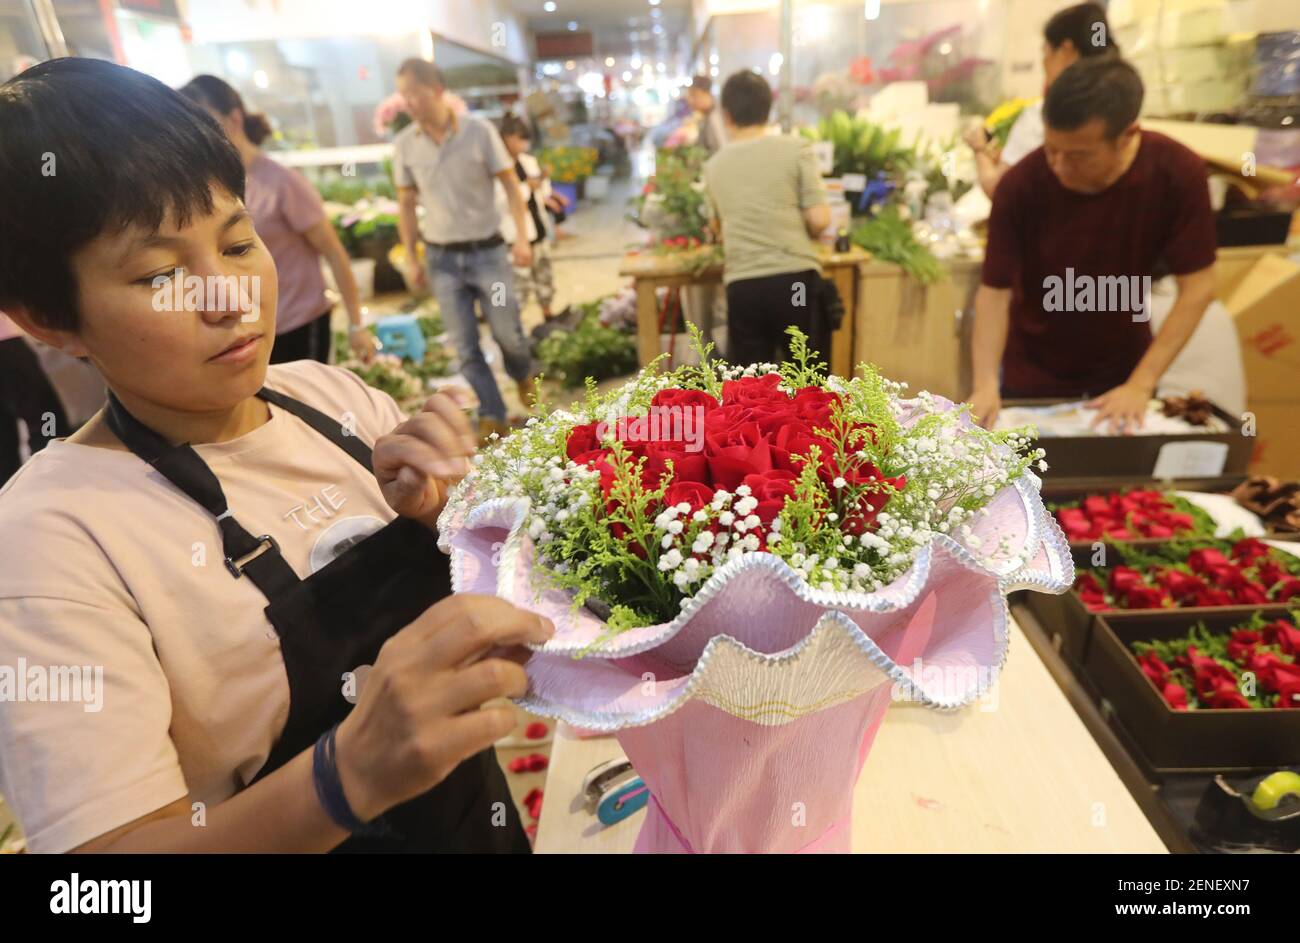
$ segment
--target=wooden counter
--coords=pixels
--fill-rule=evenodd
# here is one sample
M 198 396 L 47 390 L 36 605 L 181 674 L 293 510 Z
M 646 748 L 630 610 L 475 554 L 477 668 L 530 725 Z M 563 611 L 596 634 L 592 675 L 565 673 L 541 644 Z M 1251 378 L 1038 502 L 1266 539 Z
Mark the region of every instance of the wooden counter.
M 680 288 L 692 285 L 720 284 L 723 272 L 720 263 L 700 268 L 700 253 L 688 251 L 657 253 L 646 251 L 624 255 L 618 274 L 633 278 L 637 301 L 638 341 L 639 362 L 643 367 L 664 350 L 659 330 L 659 308 L 656 292 L 660 287 Z M 871 259 L 871 255 L 857 246 L 844 253 L 834 252 L 824 246 L 818 246 L 824 276 L 835 282 L 845 307 L 844 323 L 833 336 L 830 362 L 833 373 L 846 376 L 852 371 L 853 334 L 858 296 L 858 271 L 860 266 Z
M 855 788 L 854 852 L 1089 852 L 1164 853 L 1165 847 L 1017 625 L 1012 622 L 1010 656 L 992 704 L 977 703 L 957 713 L 941 713 L 907 703 L 891 706 Z M 535 850 L 540 853 L 630 853 L 645 811 L 606 829 L 582 807 L 577 793 L 588 769 L 622 753 L 615 738 L 578 739 L 561 723 L 554 742 Z

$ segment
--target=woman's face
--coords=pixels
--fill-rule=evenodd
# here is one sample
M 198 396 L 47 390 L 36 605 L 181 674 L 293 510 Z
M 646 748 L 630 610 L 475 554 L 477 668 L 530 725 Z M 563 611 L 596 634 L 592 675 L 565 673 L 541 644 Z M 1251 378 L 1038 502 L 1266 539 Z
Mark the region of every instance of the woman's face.
M 1045 88 L 1050 87 L 1057 77 L 1069 66 L 1076 62 L 1080 57 L 1071 40 L 1066 39 L 1056 48 L 1045 42 L 1043 46 L 1043 66 L 1045 78 Z
M 191 217 L 183 228 L 170 216 L 155 233 L 134 225 L 119 233 L 103 233 L 72 256 L 72 266 L 79 287 L 81 327 L 62 347 L 68 354 L 87 357 L 98 367 L 110 387 L 163 408 L 185 412 L 208 412 L 230 409 L 262 387 L 275 333 L 277 282 L 275 266 L 242 202 L 220 188 L 213 188 L 213 212 Z

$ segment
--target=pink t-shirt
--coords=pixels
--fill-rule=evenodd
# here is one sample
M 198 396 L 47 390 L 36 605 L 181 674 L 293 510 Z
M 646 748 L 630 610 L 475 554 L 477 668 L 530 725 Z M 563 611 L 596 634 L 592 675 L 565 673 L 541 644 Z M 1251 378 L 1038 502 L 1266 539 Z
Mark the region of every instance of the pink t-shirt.
M 0 676 L 19 676 L 26 698 L 0 697 L 0 793 L 12 807 L 33 852 L 63 852 L 182 798 L 216 805 L 244 787 L 263 764 L 287 720 L 290 693 L 276 634 L 263 612 L 268 601 L 248 579 L 233 579 L 223 564 L 218 526 L 208 513 L 130 452 L 55 441 L 31 458 L 0 493 Z M 296 417 L 272 406 L 270 421 L 236 440 L 195 447 L 220 480 L 236 518 L 252 533 L 274 535 L 288 564 L 303 578 L 394 517 L 372 473 Z M 303 361 L 270 367 L 265 383 L 351 425 L 360 439 L 370 445 L 405 418 L 393 400 L 341 368 Z M 81 666 L 80 701 L 40 699 L 29 678 Z
M 293 169 L 285 167 L 263 154 L 258 156 L 248 168 L 245 201 L 258 233 L 273 257 L 278 274 L 277 334 L 282 334 L 302 326 L 324 313 L 328 306 L 319 255 L 303 235 L 306 230 L 326 218 L 323 202 L 317 192 L 303 176 Z

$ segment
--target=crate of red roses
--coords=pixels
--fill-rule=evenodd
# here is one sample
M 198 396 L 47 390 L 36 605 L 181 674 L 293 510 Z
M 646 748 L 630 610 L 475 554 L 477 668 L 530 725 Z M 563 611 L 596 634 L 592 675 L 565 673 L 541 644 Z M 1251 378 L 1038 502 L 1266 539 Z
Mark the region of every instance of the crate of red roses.
M 1300 519 L 1300 483 L 1279 483 L 1270 479 L 1251 478 L 1224 492 L 1131 485 L 1082 491 L 1074 489 L 1045 489 L 1045 502 L 1071 545 L 1091 545 L 1097 542 L 1117 541 L 1139 546 L 1152 545 L 1174 539 L 1225 537 L 1239 530 L 1242 536 L 1275 536 L 1281 539 L 1294 538 Z
M 1070 496 L 1054 496 L 1045 502 L 1071 544 L 1091 544 L 1101 541 L 1120 541 L 1139 544 L 1165 541 L 1176 538 L 1215 537 L 1217 526 L 1214 517 L 1197 503 L 1196 499 L 1179 492 L 1144 488 L 1127 488 Z
M 1098 621 L 1083 665 L 1090 682 L 1112 711 L 1113 721 L 1154 773 L 1244 769 L 1292 765 L 1300 761 L 1300 632 L 1294 611 L 1255 611 L 1245 615 L 1224 610 L 1192 619 L 1184 611 L 1146 610 L 1121 619 L 1105 614 Z
M 1289 604 L 1300 604 L 1300 545 L 1237 536 L 1233 539 L 1198 539 L 1169 541 L 1153 546 L 1118 543 L 1073 546 L 1072 552 L 1078 574 L 1072 591 L 1059 597 L 1026 596 L 1025 602 L 1048 634 L 1060 636 L 1059 647 L 1074 663 L 1083 663 L 1097 613 L 1121 620 L 1139 612 L 1177 610 L 1193 620 L 1203 615 L 1224 612 L 1244 617 L 1258 609 L 1284 611 Z

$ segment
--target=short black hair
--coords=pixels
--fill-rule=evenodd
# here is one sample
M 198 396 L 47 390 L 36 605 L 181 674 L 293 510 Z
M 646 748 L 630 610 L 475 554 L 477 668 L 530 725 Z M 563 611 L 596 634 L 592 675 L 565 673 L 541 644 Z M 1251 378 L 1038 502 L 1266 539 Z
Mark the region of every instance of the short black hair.
M 696 75 L 692 77 L 689 87 L 693 90 L 700 91 L 712 95 L 713 84 L 710 77 L 703 75 Z
M 512 114 L 507 114 L 501 119 L 499 133 L 502 138 L 512 135 L 527 139 L 531 138 L 529 125 L 519 116 Z
M 1115 56 L 1081 59 L 1065 69 L 1048 88 L 1043 107 L 1043 118 L 1046 125 L 1057 130 L 1075 130 L 1096 117 L 1104 120 L 1107 138 L 1114 139 L 1137 119 L 1143 102 L 1144 88 L 1138 73 L 1130 64 Z
M 771 88 L 763 77 L 750 70 L 742 70 L 730 76 L 723 86 L 721 97 L 722 107 L 736 125 L 742 127 L 766 124 L 771 110 L 773 99 Z
M 260 145 L 273 134 L 273 129 L 265 114 L 250 112 L 237 90 L 218 76 L 201 73 L 179 89 L 180 93 L 196 103 L 224 116 L 228 116 L 237 109 L 242 113 L 243 130 L 254 145 Z
M 152 77 L 123 66 L 88 58 L 60 58 L 41 63 L 0 85 L 0 273 L 0 308 L 24 308 L 43 326 L 74 331 L 80 324 L 79 289 L 70 264 L 74 253 L 101 234 L 137 225 L 156 230 L 172 214 L 182 226 L 194 215 L 212 213 L 214 185 L 242 200 L 246 175 L 239 155 L 217 123 L 200 107 Z
M 442 70 L 431 62 L 417 57 L 411 57 L 402 61 L 397 70 L 397 75 L 409 74 L 419 83 L 428 86 L 446 88 L 446 81 Z
M 1105 9 L 1097 3 L 1087 2 L 1068 7 L 1059 11 L 1048 20 L 1043 29 L 1044 40 L 1054 49 L 1058 49 L 1068 40 L 1081 57 L 1086 58 L 1101 55 L 1118 55 L 1118 44 L 1113 40 Z

